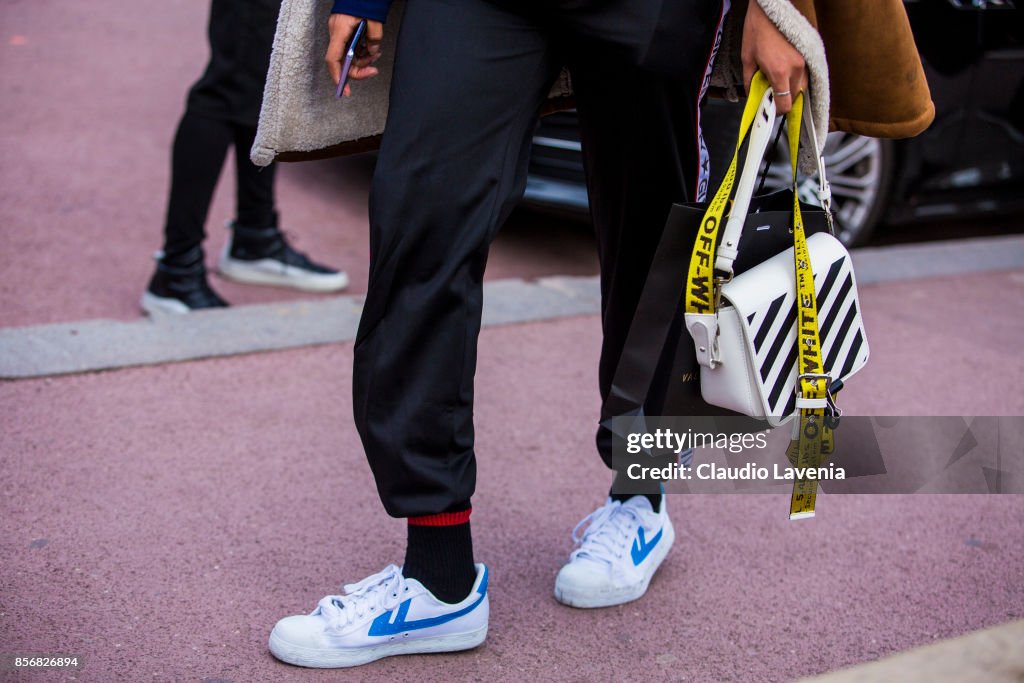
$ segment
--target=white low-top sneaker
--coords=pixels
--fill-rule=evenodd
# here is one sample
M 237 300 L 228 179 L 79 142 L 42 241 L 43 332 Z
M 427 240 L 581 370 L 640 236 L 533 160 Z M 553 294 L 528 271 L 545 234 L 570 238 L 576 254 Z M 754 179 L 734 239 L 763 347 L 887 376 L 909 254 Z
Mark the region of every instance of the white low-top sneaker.
M 556 599 L 566 605 L 582 608 L 604 607 L 625 603 L 639 598 L 645 593 L 651 579 L 671 548 L 675 537 L 673 526 L 666 510 L 666 498 L 663 493 L 659 512 L 654 512 L 648 499 L 643 496 L 635 496 L 623 503 L 609 499 L 606 503 L 582 520 L 573 531 L 573 541 L 579 545 L 571 554 L 568 563 L 562 567 L 556 579 L 554 592 Z
M 476 564 L 477 577 L 469 596 L 457 604 L 444 603 L 436 598 L 417 580 L 404 578 L 399 567 L 392 565 L 356 584 L 345 585 L 345 595 L 329 595 L 320 600 L 312 614 L 286 617 L 276 624 L 269 638 L 269 650 L 280 660 L 300 666 L 323 668 L 349 667 L 364 664 L 384 657 L 404 654 L 459 651 L 474 648 L 484 641 L 488 629 L 489 603 L 487 592 L 488 570 L 483 564 Z

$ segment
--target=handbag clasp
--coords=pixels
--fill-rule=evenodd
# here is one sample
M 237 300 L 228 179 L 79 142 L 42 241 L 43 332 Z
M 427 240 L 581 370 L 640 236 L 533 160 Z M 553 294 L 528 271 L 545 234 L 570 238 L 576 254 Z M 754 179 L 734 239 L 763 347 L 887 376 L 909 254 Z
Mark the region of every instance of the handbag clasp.
M 684 317 L 687 329 L 695 343 L 696 359 L 701 366 L 713 369 L 717 367 L 720 362 L 718 316 L 716 312 L 698 314 L 686 313 Z
M 713 280 L 714 284 L 714 308 L 716 315 L 721 305 L 722 289 L 723 285 L 731 282 L 733 278 L 733 272 L 729 272 L 724 275 L 715 276 Z

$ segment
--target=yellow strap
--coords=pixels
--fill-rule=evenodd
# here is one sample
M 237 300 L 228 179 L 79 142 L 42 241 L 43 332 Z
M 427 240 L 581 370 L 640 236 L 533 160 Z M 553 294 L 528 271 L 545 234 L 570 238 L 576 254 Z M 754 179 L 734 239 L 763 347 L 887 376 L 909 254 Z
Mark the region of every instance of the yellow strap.
M 805 399 L 822 399 L 827 397 L 827 384 L 823 376 L 814 281 L 797 191 L 797 170 L 800 127 L 804 103 L 803 94 L 799 92 L 787 117 L 794 200 L 793 213 L 794 259 L 798 313 L 798 390 Z M 685 304 L 686 313 L 716 313 L 716 307 L 713 265 L 719 232 L 735 182 L 740 148 L 751 127 L 762 98 L 771 86 L 762 73 L 755 72 L 741 122 L 736 148 L 724 178 L 704 215 L 694 246 L 689 266 Z M 825 454 L 833 452 L 833 432 L 825 425 L 825 409 L 801 409 L 798 438 L 794 439 L 787 451 L 787 457 L 799 468 L 819 468 Z M 813 516 L 818 480 L 802 477 L 795 480 L 791 503 L 791 518 Z
M 803 93 L 799 93 L 787 118 L 790 157 L 792 168 L 794 203 L 793 213 L 794 259 L 797 301 L 798 390 L 804 399 L 826 399 L 828 385 L 823 373 L 814 279 L 797 192 L 797 171 L 800 128 L 804 103 Z M 831 430 L 825 426 L 825 408 L 805 409 L 800 410 L 795 460 L 797 468 L 818 468 L 821 464 L 826 450 L 830 452 L 833 447 Z M 799 477 L 794 482 L 790 515 L 790 519 L 813 516 L 817 489 L 817 478 Z
M 751 127 L 762 98 L 771 85 L 760 72 L 756 72 L 751 83 L 750 91 L 741 121 L 739 133 L 733 157 L 722 182 L 704 215 L 694 246 L 689 266 L 685 305 L 685 313 L 713 313 L 715 309 L 713 265 L 719 231 L 735 182 L 740 148 Z
M 828 419 L 826 425 L 822 433 L 822 446 L 821 453 L 823 457 L 834 454 L 834 445 L 835 441 L 834 430 L 829 425 Z M 799 439 L 793 439 L 790 443 L 786 451 L 786 455 L 789 462 L 794 467 L 798 465 L 799 443 Z

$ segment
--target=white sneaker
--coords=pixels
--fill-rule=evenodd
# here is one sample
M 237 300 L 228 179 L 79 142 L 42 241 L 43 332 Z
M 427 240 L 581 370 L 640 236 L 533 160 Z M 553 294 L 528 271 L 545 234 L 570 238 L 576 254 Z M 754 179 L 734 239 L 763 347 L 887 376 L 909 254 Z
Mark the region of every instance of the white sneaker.
M 666 498 L 663 493 L 659 512 L 654 512 L 647 497 L 635 496 L 623 503 L 609 499 L 606 503 L 582 520 L 573 531 L 573 540 L 579 545 L 557 575 L 554 592 L 556 599 L 566 605 L 582 608 L 604 607 L 625 603 L 639 598 L 645 593 L 652 577 L 670 550 L 675 538 L 674 530 L 666 509 Z M 582 527 L 586 527 L 581 537 L 577 534 Z
M 488 570 L 483 564 L 476 564 L 477 577 L 470 595 L 458 604 L 448 604 L 437 599 L 417 580 L 404 578 L 399 567 L 392 565 L 358 583 L 344 586 L 345 595 L 329 595 L 320 600 L 312 614 L 286 617 L 276 624 L 269 638 L 269 649 L 278 659 L 295 665 L 320 668 L 351 667 L 392 655 L 465 650 L 479 646 L 486 637 L 489 613 L 487 586 Z

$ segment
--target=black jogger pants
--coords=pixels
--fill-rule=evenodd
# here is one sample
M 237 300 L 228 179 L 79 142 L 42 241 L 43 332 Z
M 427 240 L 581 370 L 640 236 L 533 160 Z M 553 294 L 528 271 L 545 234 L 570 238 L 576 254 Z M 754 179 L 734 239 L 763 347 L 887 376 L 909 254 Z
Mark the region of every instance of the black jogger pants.
M 399 518 L 463 508 L 475 489 L 473 399 L 484 268 L 492 239 L 523 193 L 532 134 L 540 107 L 562 65 L 570 67 L 580 120 L 586 172 L 601 267 L 603 341 L 598 384 L 605 399 L 651 261 L 672 203 L 694 199 L 701 176 L 698 107 L 724 11 L 722 0 L 410 0 L 401 23 L 387 123 L 373 181 L 370 200 L 370 270 L 367 297 L 355 344 L 354 407 L 356 422 L 386 511 Z M 598 451 L 610 465 L 610 440 L 598 434 Z

